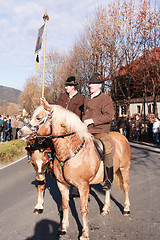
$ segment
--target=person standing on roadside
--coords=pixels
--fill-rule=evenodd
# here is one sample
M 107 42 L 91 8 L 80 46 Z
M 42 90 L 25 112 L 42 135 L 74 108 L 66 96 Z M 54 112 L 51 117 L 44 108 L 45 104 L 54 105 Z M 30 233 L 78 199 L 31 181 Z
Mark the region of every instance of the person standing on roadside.
M 23 118 L 21 116 L 18 120 L 17 127 L 17 133 L 22 127 L 23 129 L 24 123 Z
M 9 115 L 7 115 L 7 130 L 6 137 L 6 141 L 10 141 L 11 139 L 11 120 Z
M 18 125 L 17 121 L 16 116 L 14 116 L 11 118 L 11 122 L 12 136 L 13 140 L 17 139 L 16 138 L 16 134 Z
M 125 127 L 125 119 L 122 115 L 122 118 L 121 116 L 118 122 L 118 125 L 119 131 L 123 136 L 123 134 Z
M 0 116 L 0 143 L 2 141 L 3 129 L 3 122 L 1 114 Z
M 135 134 L 136 136 L 135 137 L 137 141 L 139 141 L 141 136 L 141 120 L 138 114 L 136 115 L 135 124 Z
M 153 125 L 153 133 L 155 137 L 156 143 L 159 143 L 160 141 L 159 137 L 160 129 L 160 122 L 158 118 L 155 118 Z
M 3 142 L 6 142 L 7 134 L 7 119 L 8 118 L 4 117 L 3 124 Z

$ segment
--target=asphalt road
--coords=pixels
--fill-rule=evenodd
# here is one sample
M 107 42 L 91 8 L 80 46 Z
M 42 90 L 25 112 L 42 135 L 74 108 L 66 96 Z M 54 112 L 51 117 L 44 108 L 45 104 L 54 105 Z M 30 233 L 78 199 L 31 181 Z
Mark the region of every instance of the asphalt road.
M 102 209 L 104 199 L 104 195 L 102 190 L 101 185 L 97 185 L 91 186 L 88 218 L 91 240 L 107 239 L 112 240 L 156 240 L 160 239 L 160 154 L 160 148 L 152 145 L 140 143 L 131 143 L 132 156 L 132 160 L 130 172 L 130 189 L 131 215 L 125 218 L 122 214 L 124 199 L 124 195 L 114 185 L 112 189 L 111 210 L 109 216 L 102 216 L 100 213 Z M 58 235 L 58 229 L 60 221 L 60 217 L 58 214 L 58 209 L 61 204 L 61 196 L 57 187 L 55 179 L 48 175 L 45 193 L 44 213 L 40 215 L 35 215 L 32 213 L 37 200 L 37 184 L 34 171 L 31 165 L 27 163 L 27 159 L 24 159 L 12 165 L 0 170 L 0 239 L 3 240 L 63 240 L 74 240 L 79 238 L 82 230 L 80 208 L 80 200 L 70 201 L 69 217 L 70 225 L 67 235 L 60 238 Z

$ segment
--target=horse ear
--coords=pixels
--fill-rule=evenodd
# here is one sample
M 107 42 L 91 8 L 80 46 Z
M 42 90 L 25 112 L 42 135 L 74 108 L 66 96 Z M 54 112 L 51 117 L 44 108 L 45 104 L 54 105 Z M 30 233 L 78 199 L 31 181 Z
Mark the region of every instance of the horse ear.
M 25 149 L 29 152 L 31 152 L 31 148 L 29 147 L 25 147 Z
M 41 106 L 42 104 L 45 110 L 50 112 L 51 110 L 51 108 L 49 104 L 46 100 L 45 98 L 40 98 L 40 100 Z
M 35 149 L 31 147 L 25 147 L 26 150 L 28 150 L 26 151 L 30 153 L 34 151 Z

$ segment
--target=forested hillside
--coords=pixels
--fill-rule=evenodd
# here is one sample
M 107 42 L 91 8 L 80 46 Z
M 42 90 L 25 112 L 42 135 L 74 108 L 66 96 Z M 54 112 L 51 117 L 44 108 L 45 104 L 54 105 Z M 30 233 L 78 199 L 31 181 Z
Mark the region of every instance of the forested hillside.
M 7 87 L 0 85 L 0 106 L 4 105 L 6 103 L 14 103 L 18 104 L 18 101 L 19 95 L 21 91 L 13 88 Z

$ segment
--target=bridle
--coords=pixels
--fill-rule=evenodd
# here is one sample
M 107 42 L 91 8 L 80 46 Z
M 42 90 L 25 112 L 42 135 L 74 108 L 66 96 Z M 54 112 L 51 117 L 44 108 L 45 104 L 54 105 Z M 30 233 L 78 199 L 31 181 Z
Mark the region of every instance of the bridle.
M 42 136 L 38 135 L 39 128 L 41 125 L 46 123 L 49 118 L 51 118 L 51 116 L 49 113 L 46 117 L 42 118 L 39 124 L 34 126 L 29 123 L 31 122 L 28 122 L 24 125 L 27 127 L 33 132 L 26 137 L 29 137 L 34 136 L 39 139 L 40 142 L 38 143 L 42 144 L 44 140 L 45 141 L 48 137 L 49 139 L 58 138 L 64 138 L 75 134 L 77 132 L 73 132 L 61 135 L 51 135 L 52 133 L 52 119 L 50 122 L 50 134 L 46 136 Z
M 46 123 L 49 118 L 53 118 L 52 117 L 50 113 L 49 114 L 48 113 L 46 117 L 45 115 L 45 117 L 41 119 L 39 124 L 34 126 L 28 121 L 29 122 L 26 122 L 25 126 L 29 128 L 32 132 L 32 133 L 27 136 L 27 138 L 33 136 L 39 137 L 37 136 L 39 136 L 38 133 L 39 128 L 41 125 Z
M 45 174 L 50 164 L 50 163 L 53 159 L 51 155 L 52 154 L 47 152 L 43 155 L 46 156 L 44 155 L 48 155 L 49 160 L 47 164 L 46 165 L 45 169 L 41 172 L 36 171 L 35 165 L 32 163 L 31 158 L 31 153 L 29 153 L 28 160 L 29 163 L 31 163 L 37 175 Z
M 37 138 L 39 143 L 41 144 L 48 139 L 61 138 L 65 138 L 69 136 L 73 135 L 77 132 L 73 132 L 61 135 L 51 135 L 52 133 L 52 119 L 50 122 L 50 134 L 46 136 L 39 136 L 38 133 L 39 128 L 43 123 L 45 124 L 49 118 L 52 118 L 52 115 L 50 114 L 49 113 L 46 117 L 42 118 L 39 124 L 35 126 L 33 126 L 29 123 L 26 123 L 26 126 L 33 132 L 30 135 L 34 136 L 33 135 Z M 56 152 L 54 152 L 54 157 L 56 158 L 60 165 L 62 169 L 62 173 L 64 180 L 68 183 L 66 184 L 73 185 L 67 181 L 64 175 L 64 167 L 65 163 L 73 157 L 75 157 L 78 152 L 83 148 L 85 141 L 85 139 L 83 139 L 83 141 L 76 151 L 68 157 L 63 161 L 60 161 L 56 154 Z M 47 169 L 50 161 L 49 161 L 44 171 L 42 172 L 36 172 L 38 175 L 43 174 Z M 32 164 L 34 168 L 35 170 L 34 164 Z M 54 159 L 52 158 L 51 158 L 52 160 Z M 49 158 L 50 160 L 50 157 Z

